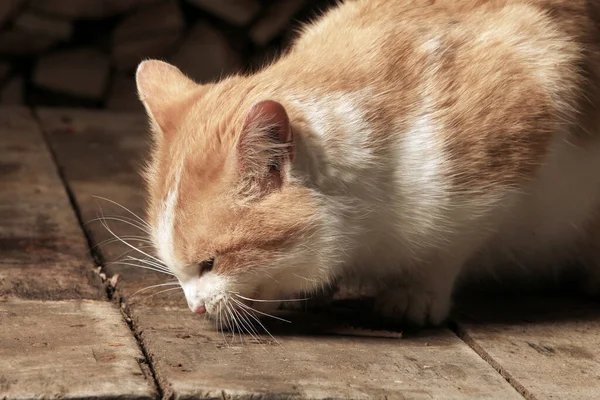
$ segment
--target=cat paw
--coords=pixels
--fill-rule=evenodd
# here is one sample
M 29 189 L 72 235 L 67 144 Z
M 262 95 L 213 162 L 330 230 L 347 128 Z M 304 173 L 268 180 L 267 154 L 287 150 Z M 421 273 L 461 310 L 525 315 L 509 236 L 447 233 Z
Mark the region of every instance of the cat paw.
M 375 299 L 375 311 L 384 318 L 394 323 L 407 323 L 419 326 L 423 326 L 427 324 L 435 325 L 439 325 L 447 318 L 451 304 L 451 299 L 450 295 L 442 295 L 424 290 L 419 291 L 415 289 L 403 287 L 399 287 L 382 293 Z

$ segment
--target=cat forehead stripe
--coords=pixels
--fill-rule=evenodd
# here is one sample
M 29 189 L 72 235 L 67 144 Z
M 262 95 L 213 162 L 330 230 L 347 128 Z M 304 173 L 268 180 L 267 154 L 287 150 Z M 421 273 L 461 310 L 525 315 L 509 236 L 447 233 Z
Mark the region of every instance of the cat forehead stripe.
M 175 212 L 178 199 L 180 178 L 181 178 L 182 169 L 180 166 L 177 170 L 174 182 L 166 197 L 163 201 L 161 206 L 161 210 L 159 215 L 156 235 L 158 252 L 167 265 L 172 268 L 178 264 L 174 252 L 174 242 L 173 238 L 174 234 Z

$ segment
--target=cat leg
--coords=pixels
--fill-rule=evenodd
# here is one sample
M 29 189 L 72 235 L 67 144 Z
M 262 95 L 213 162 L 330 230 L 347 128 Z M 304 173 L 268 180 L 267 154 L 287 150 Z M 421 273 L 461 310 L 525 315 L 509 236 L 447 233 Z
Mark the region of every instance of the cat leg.
M 375 299 L 375 311 L 384 318 L 396 323 L 404 322 L 420 326 L 428 324 L 439 325 L 446 319 L 450 311 L 452 303 L 452 294 L 456 278 L 463 264 L 462 260 L 460 263 L 448 262 L 444 264 L 423 266 L 405 277 L 397 284 L 382 291 Z

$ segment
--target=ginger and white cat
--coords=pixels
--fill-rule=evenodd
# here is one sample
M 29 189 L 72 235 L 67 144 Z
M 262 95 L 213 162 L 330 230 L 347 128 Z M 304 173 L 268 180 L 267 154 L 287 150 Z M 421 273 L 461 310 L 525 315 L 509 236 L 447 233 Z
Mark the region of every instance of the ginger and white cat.
M 278 299 L 316 292 L 337 279 L 350 276 L 381 288 L 375 307 L 386 317 L 422 324 L 443 322 L 450 309 L 453 289 L 458 278 L 483 273 L 522 272 L 534 277 L 551 275 L 563 265 L 579 262 L 588 268 L 590 287 L 600 276 L 600 116 L 600 2 L 580 0 L 361 0 L 345 2 L 305 29 L 291 51 L 256 74 L 229 77 L 217 83 L 198 85 L 166 62 L 145 60 L 137 70 L 138 91 L 152 122 L 155 144 L 146 174 L 149 197 L 148 215 L 158 256 L 179 279 L 191 310 L 217 317 L 224 306 L 240 307 L 240 300 Z

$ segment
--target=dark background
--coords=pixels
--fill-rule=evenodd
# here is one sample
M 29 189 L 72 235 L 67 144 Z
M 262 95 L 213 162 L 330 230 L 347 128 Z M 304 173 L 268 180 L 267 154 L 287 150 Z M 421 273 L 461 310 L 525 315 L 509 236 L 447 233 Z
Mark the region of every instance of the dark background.
M 315 17 L 334 4 L 335 0 L 0 0 L 0 104 L 16 104 L 97 108 L 128 111 L 142 109 L 135 93 L 134 73 L 136 65 L 143 59 L 156 58 L 171 62 L 197 81 L 204 82 L 216 80 L 224 74 L 255 69 L 277 56 L 295 36 L 298 25 Z

